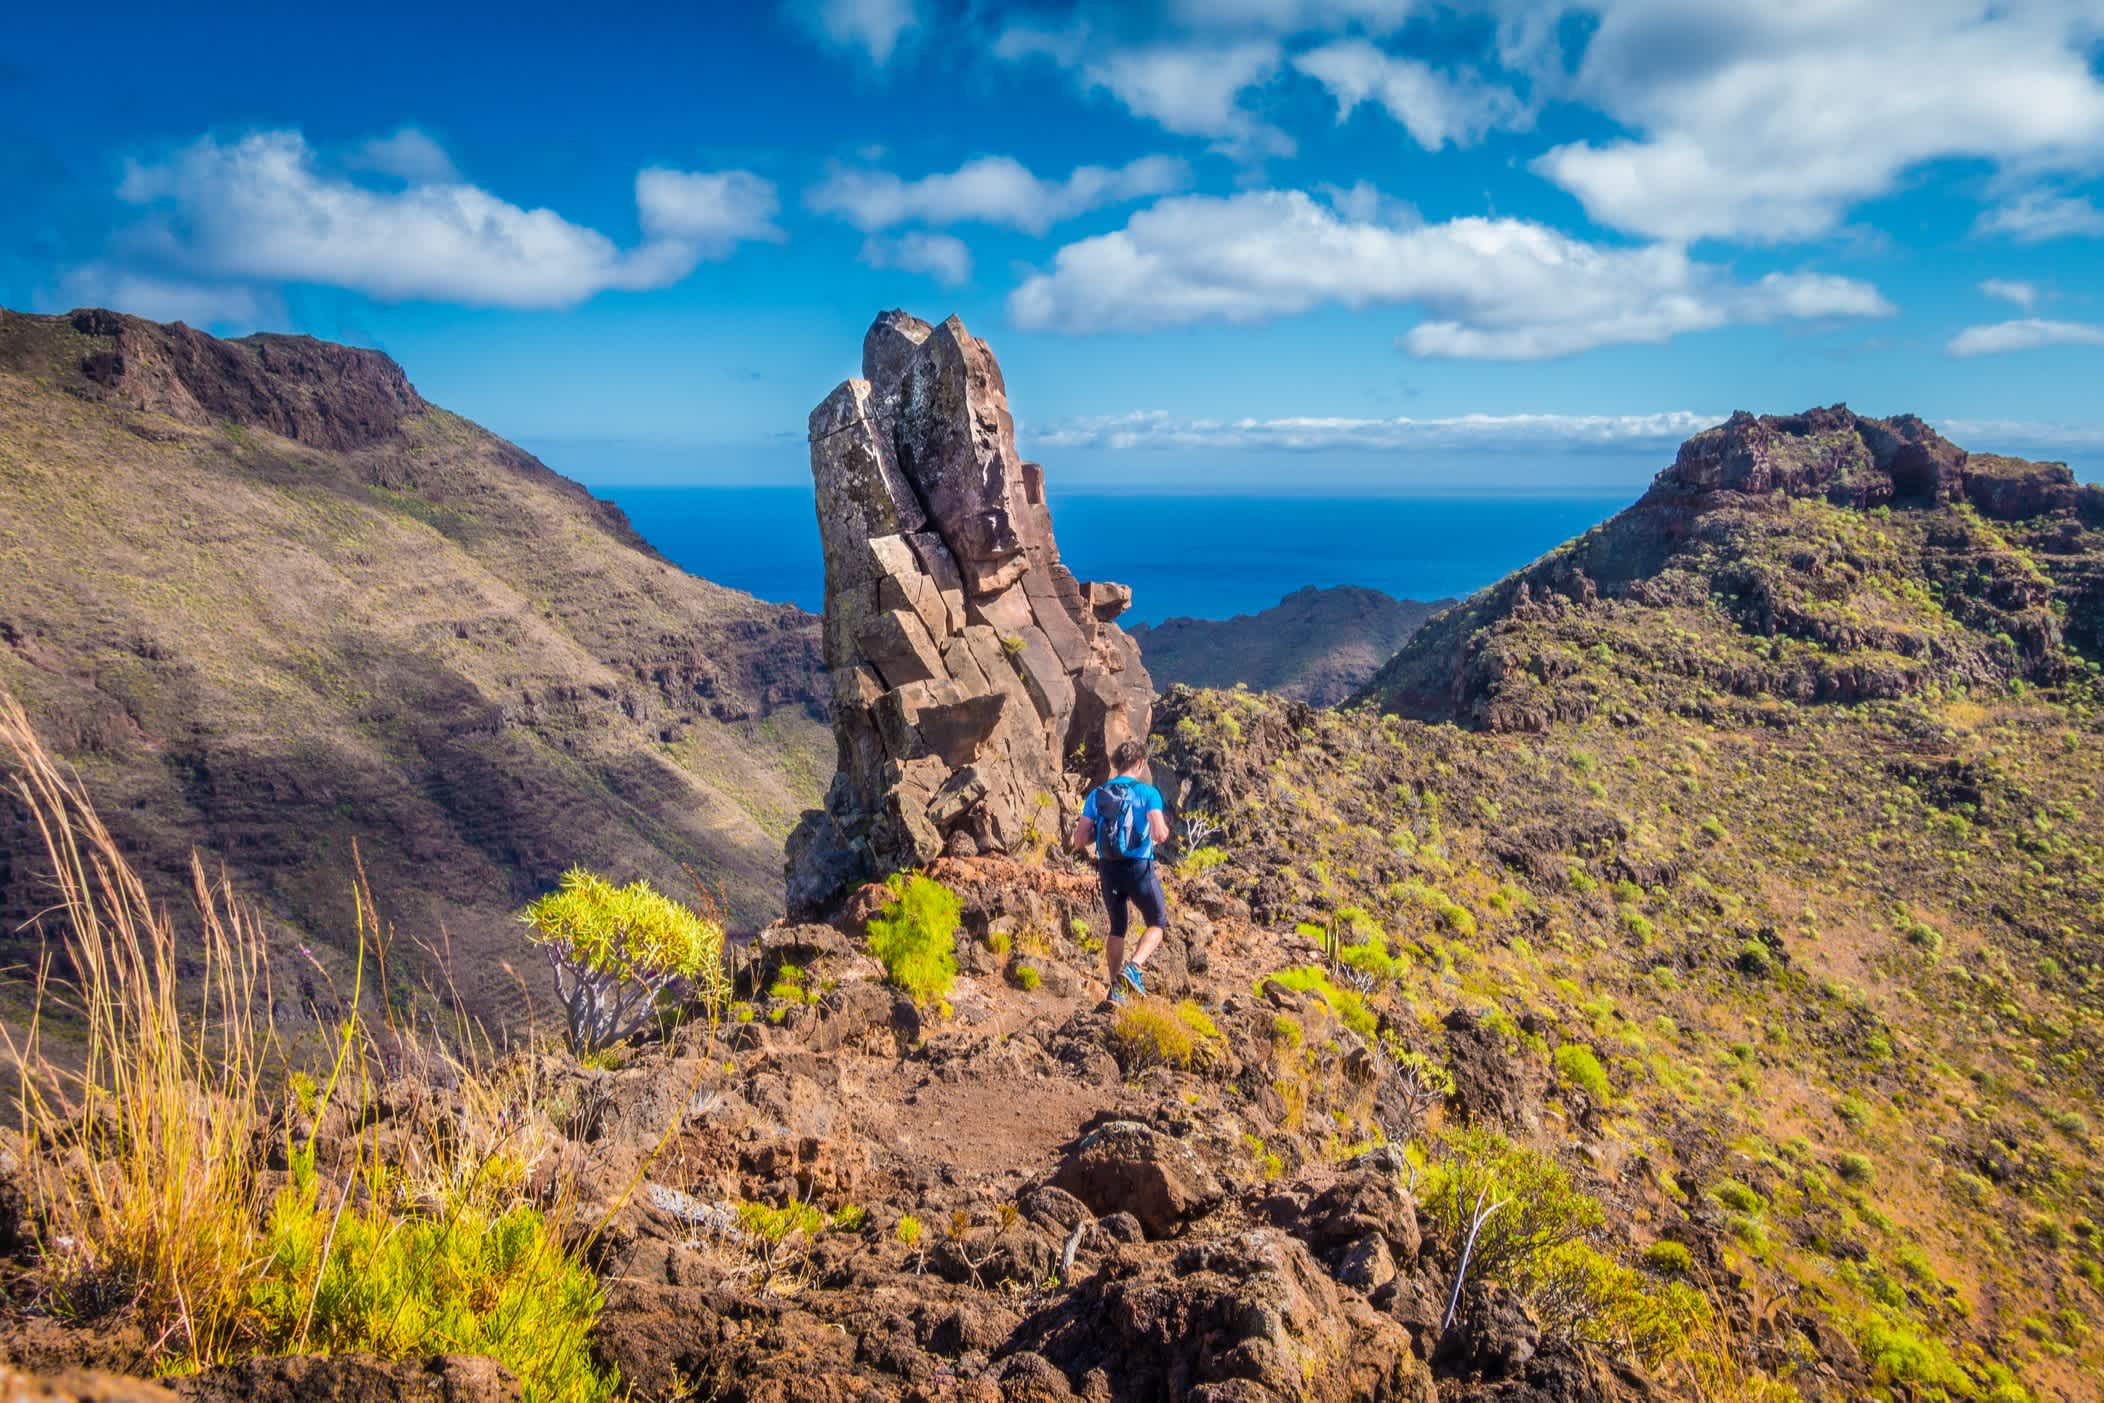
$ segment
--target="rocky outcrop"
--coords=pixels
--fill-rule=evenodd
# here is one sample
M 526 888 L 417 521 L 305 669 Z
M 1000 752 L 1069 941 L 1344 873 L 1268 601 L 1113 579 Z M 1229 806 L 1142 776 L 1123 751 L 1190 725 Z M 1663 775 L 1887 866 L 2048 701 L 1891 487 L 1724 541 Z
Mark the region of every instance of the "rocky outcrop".
M 810 812 L 789 841 L 788 904 L 793 917 L 823 913 L 851 885 L 943 854 L 1014 853 L 1055 837 L 1077 801 L 1082 777 L 1100 774 L 1109 748 L 1148 729 L 1153 688 L 1133 641 L 1113 622 L 1131 601 L 1125 586 L 1080 583 L 1059 559 L 1040 466 L 1019 459 L 1001 371 L 990 350 L 954 317 L 937 327 L 895 310 L 879 316 L 865 337 L 862 378 L 845 381 L 811 414 L 808 436 L 826 575 L 824 651 L 831 682 L 839 767 L 824 809 Z
M 195 426 L 220 421 L 266 430 L 289 440 L 336 452 L 364 448 L 386 439 L 405 420 L 427 410 L 400 366 L 382 352 L 320 341 L 308 336 L 257 334 L 238 340 L 220 340 L 180 323 L 162 325 L 100 308 L 73 312 L 68 323 L 87 345 L 79 361 L 83 397 L 106 399 Z
M 1835 505 L 1865 509 L 1891 504 L 1969 503 L 1987 516 L 2013 521 L 2054 512 L 2093 512 L 2104 518 L 2104 490 L 2078 485 L 2066 464 L 1967 453 L 1913 415 L 1868 419 L 1838 404 L 1797 414 L 1755 416 L 1744 411 L 1686 441 L 1652 490 L 1652 499 L 1724 494 L 1820 497 Z

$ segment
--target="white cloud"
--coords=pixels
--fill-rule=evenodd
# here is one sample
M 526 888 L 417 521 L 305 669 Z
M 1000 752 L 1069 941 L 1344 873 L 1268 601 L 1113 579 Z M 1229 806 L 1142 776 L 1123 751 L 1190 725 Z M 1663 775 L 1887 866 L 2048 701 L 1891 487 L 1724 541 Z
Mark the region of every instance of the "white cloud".
M 1108 92 L 1135 115 L 1178 134 L 1211 139 L 1214 149 L 1240 159 L 1293 154 L 1296 145 L 1284 132 L 1257 117 L 1242 102 L 1246 91 L 1269 84 L 1281 71 L 1285 51 L 1267 34 L 1247 32 L 1196 36 L 1183 31 L 1134 41 L 1126 36 L 1134 15 L 1113 11 L 1095 25 L 1085 13 L 1058 27 L 1026 21 L 1008 23 L 994 40 L 990 51 L 999 62 L 1017 63 L 1041 58 L 1071 72 L 1083 89 Z
M 2027 310 L 2033 307 L 2038 299 L 2038 290 L 2034 284 L 2026 281 L 1990 278 L 1978 283 L 1979 291 L 1989 297 L 2007 301 Z
M 404 126 L 389 136 L 371 139 L 356 146 L 345 162 L 350 169 L 376 172 L 414 183 L 449 183 L 458 180 L 458 173 L 449 156 L 434 139 L 413 127 Z
M 972 267 L 971 252 L 962 241 L 950 235 L 923 231 L 910 231 L 894 238 L 873 236 L 865 240 L 861 257 L 870 266 L 923 273 L 950 287 L 961 285 L 969 279 Z
M 1336 100 L 1340 124 L 1363 102 L 1376 101 L 1426 150 L 1437 150 L 1450 143 L 1458 147 L 1476 144 L 1488 131 L 1527 125 L 1532 115 L 1514 92 L 1473 78 L 1448 76 L 1415 59 L 1390 56 L 1367 40 L 1357 38 L 1334 41 L 1294 56 L 1292 67 L 1322 83 Z
M 2104 325 L 2027 318 L 1964 328 L 1947 345 L 1950 355 L 1965 357 L 2004 353 L 2059 346 L 2104 346 Z
M 568 306 L 608 289 L 656 288 L 684 278 L 704 258 L 721 257 L 740 240 L 781 238 L 769 221 L 776 204 L 772 185 L 746 172 L 693 173 L 650 168 L 637 177 L 638 210 L 647 239 L 631 250 L 546 208 L 524 209 L 470 184 L 449 181 L 378 190 L 326 169 L 297 131 L 264 131 L 227 143 L 208 136 L 161 161 L 130 163 L 118 194 L 143 211 L 143 221 L 120 238 L 127 265 L 148 264 L 194 279 L 247 285 L 304 282 L 347 288 L 387 301 L 424 300 L 519 307 Z
M 987 156 L 969 160 L 954 171 L 908 180 L 880 170 L 840 170 L 806 194 L 806 203 L 816 211 L 839 215 L 866 232 L 913 222 L 935 224 L 975 221 L 1042 233 L 1053 224 L 1100 206 L 1175 191 L 1189 183 L 1189 171 L 1182 161 L 1162 156 L 1141 157 L 1122 167 L 1079 166 L 1062 180 L 1043 179 L 1009 156 Z
M 1133 112 L 1175 133 L 1213 138 L 1222 149 L 1237 155 L 1292 155 L 1296 145 L 1285 133 L 1255 117 L 1240 104 L 1244 90 L 1268 83 L 1279 71 L 1282 59 L 1281 47 L 1266 38 L 1223 43 L 1166 43 L 1114 49 L 1082 62 L 1081 75 L 1086 85 L 1108 91 Z
M 1838 0 L 1828 4 L 1690 6 L 1683 0 L 1612 0 L 1600 7 L 1599 22 L 1566 96 L 1595 106 L 1640 136 L 1558 146 L 1535 162 L 1535 169 L 1577 196 L 1595 221 L 1674 241 L 1714 236 L 1764 241 L 1807 239 L 1831 231 L 1853 204 L 1891 192 L 1912 168 L 1940 159 L 1977 159 L 2020 170 L 2085 167 L 2104 159 L 2104 88 L 2087 55 L 2097 36 L 2093 11 L 2067 0 L 1990 7 L 1970 0 Z
M 1937 425 L 1938 430 L 1953 441 L 1974 451 L 1997 452 L 2019 447 L 2027 454 L 2064 454 L 2071 450 L 2104 450 L 2104 423 L 2082 424 L 2009 420 L 1948 420 Z
M 744 241 L 780 241 L 786 236 L 772 222 L 780 207 L 773 183 L 747 171 L 689 172 L 652 166 L 640 171 L 635 182 L 639 221 L 648 240 L 695 250 L 703 257 L 720 258 Z
M 889 64 L 905 35 L 921 26 L 922 16 L 918 0 L 791 0 L 785 7 L 794 19 L 817 38 L 834 47 L 860 51 L 879 67 Z
M 1067 245 L 1056 254 L 1052 270 L 1029 277 L 1010 297 L 1009 312 L 1020 326 L 1084 332 L 1209 321 L 1253 322 L 1333 303 L 1350 306 L 1417 304 L 1427 315 L 1400 343 L 1417 356 L 1536 360 L 1626 342 L 1661 342 L 1684 332 L 1783 318 L 1879 316 L 1893 311 L 1877 290 L 1856 280 L 1808 273 L 1773 273 L 1751 284 L 1733 282 L 1723 268 L 1692 259 L 1676 245 L 1613 249 L 1580 241 L 1538 224 L 1514 219 L 1463 218 L 1436 224 L 1380 224 L 1350 217 L 1299 192 L 1272 190 L 1226 197 L 1188 196 L 1168 199 L 1134 215 L 1122 229 Z
M 1391 450 L 1438 447 L 1557 445 L 1669 448 L 1723 417 L 1677 411 L 1638 415 L 1580 416 L 1554 414 L 1468 415 L 1434 418 L 1283 417 L 1279 418 L 1181 419 L 1160 411 L 1138 411 L 1121 415 L 1077 419 L 1028 432 L 1032 447 L 1109 449 L 1254 449 L 1321 450 L 1346 448 Z
M 1974 225 L 1976 233 L 2006 237 L 2020 243 L 2033 244 L 2066 237 L 2104 236 L 2104 210 L 2085 198 L 2062 195 L 2047 191 L 2031 191 L 1981 214 Z
M 61 295 L 70 306 L 98 306 L 162 322 L 180 321 L 199 328 L 223 327 L 249 329 L 285 322 L 284 306 L 274 295 L 238 284 L 217 284 L 143 274 L 100 262 L 73 269 L 62 279 Z

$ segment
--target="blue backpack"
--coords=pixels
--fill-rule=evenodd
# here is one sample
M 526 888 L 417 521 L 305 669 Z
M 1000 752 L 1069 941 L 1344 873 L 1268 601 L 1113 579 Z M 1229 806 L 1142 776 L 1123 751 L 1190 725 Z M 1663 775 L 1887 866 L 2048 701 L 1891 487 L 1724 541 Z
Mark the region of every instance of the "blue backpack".
M 1115 779 L 1095 790 L 1096 835 L 1099 858 L 1115 860 L 1140 860 L 1148 856 L 1149 834 L 1148 809 L 1136 783 L 1129 779 Z

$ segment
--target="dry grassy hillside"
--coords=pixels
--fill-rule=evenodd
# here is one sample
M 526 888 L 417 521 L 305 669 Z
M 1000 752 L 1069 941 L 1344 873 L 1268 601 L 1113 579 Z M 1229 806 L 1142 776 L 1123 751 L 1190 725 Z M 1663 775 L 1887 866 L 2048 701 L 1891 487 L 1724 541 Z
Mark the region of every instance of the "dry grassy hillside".
M 41 732 L 84 772 L 100 808 L 152 878 L 171 888 L 194 846 L 264 902 L 289 933 L 325 948 L 348 933 L 353 842 L 405 938 L 450 939 L 455 975 L 483 1010 L 510 1006 L 517 906 L 575 861 L 692 892 L 685 867 L 721 889 L 735 917 L 757 923 L 779 911 L 781 841 L 800 811 L 817 802 L 831 765 L 812 617 L 691 577 L 649 550 L 617 511 L 489 432 L 423 401 L 385 356 L 286 336 L 232 342 L 100 312 L 57 318 L 0 313 L 0 684 L 23 698 Z M 10 930 L 42 901 L 19 828 L 0 843 L 0 908 Z M 521 965 L 538 997 L 542 971 Z

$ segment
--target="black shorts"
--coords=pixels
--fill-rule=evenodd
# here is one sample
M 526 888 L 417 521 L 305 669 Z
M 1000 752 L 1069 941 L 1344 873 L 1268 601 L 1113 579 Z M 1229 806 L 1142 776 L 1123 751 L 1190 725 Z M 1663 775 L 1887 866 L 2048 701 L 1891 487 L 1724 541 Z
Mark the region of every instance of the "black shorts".
M 1163 926 L 1166 922 L 1166 901 L 1153 861 L 1112 860 L 1106 859 L 1099 862 L 1100 885 L 1109 915 L 1110 933 L 1113 938 L 1124 938 L 1128 924 L 1128 902 L 1137 906 L 1148 927 Z

